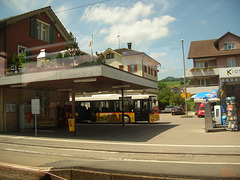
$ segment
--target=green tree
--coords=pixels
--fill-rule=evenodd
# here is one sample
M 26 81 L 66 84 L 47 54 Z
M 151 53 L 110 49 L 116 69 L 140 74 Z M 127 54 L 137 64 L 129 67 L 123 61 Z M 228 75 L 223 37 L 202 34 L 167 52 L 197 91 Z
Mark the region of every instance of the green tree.
M 24 63 L 28 63 L 27 62 L 25 54 L 19 54 L 18 59 L 19 59 L 19 63 L 18 67 L 21 68 L 22 68 Z
M 163 109 L 167 106 L 165 105 L 169 105 L 170 103 L 170 101 L 169 101 L 171 97 L 172 95 L 173 97 L 173 94 L 167 85 L 163 82 L 159 82 L 158 85 L 158 91 L 159 89 L 158 97 L 159 105 L 159 109 Z
M 96 52 L 97 57 L 98 55 L 97 62 L 99 63 L 106 64 L 106 59 L 102 53 L 100 53 Z
M 56 57 L 56 59 L 58 59 L 63 58 L 63 54 L 59 52 Z
M 19 55 L 18 57 L 15 53 L 12 58 L 8 60 L 8 67 L 12 67 L 10 66 L 15 65 L 17 70 L 19 70 L 19 68 L 23 68 L 23 64 L 29 62 L 31 62 L 26 59 L 26 55 L 24 54 L 19 54 Z
M 170 98 L 169 100 L 170 104 L 175 105 L 179 105 L 183 107 L 184 107 L 185 102 L 184 98 L 182 98 L 181 94 L 173 94 Z
M 71 33 L 73 32 L 70 32 L 68 38 L 66 46 L 65 44 L 65 49 L 68 50 L 69 56 L 67 56 L 67 57 L 71 56 L 69 57 L 77 56 L 81 55 L 81 52 L 78 45 L 77 40 L 76 42 L 77 38 Z

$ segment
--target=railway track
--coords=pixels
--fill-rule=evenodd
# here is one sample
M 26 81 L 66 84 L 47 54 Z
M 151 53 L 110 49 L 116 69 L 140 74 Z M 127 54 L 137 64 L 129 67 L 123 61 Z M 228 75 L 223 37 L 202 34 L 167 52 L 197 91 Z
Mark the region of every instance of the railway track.
M 120 161 L 128 161 L 163 162 L 178 162 L 180 161 L 186 163 L 196 163 L 227 164 L 240 164 L 240 153 L 204 153 L 194 152 L 190 153 L 178 152 L 165 152 L 157 151 L 153 152 L 145 150 L 146 151 L 137 151 L 129 149 L 129 150 L 104 149 L 94 148 L 72 147 L 50 145 L 30 144 L 26 143 L 6 142 L 0 142 L 0 151 L 6 151 L 18 153 L 31 154 L 36 154 L 44 156 L 52 156 L 79 159 L 81 158 L 87 160 L 97 160 Z

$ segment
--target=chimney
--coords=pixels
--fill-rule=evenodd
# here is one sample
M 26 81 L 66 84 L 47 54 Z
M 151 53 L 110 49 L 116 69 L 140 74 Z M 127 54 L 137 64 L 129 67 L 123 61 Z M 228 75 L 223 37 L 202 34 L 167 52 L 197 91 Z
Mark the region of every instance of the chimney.
M 128 48 L 129 49 L 131 50 L 132 48 L 132 43 L 130 41 L 128 44 L 127 42 Z

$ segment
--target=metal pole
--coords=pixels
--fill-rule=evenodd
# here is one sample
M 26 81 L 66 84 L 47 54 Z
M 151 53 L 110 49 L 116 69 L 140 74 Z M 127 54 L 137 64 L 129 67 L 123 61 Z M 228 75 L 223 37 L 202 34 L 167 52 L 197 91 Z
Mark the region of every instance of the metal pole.
M 121 91 L 122 95 L 122 125 L 125 126 L 124 117 L 124 90 L 122 87 Z
M 182 39 L 181 38 L 182 46 L 183 60 L 184 75 L 184 80 L 185 94 L 185 106 L 186 116 L 188 116 L 187 103 L 187 95 L 186 80 L 186 76 L 185 63 L 184 48 L 184 43 L 183 45 L 184 40 Z
M 91 61 L 93 61 L 93 33 L 91 36 Z
M 35 135 L 37 138 L 37 118 L 35 113 Z
M 76 123 L 75 110 L 75 93 L 76 92 L 72 91 L 72 118 L 74 119 L 74 123 L 75 131 L 73 133 L 74 136 L 76 136 Z

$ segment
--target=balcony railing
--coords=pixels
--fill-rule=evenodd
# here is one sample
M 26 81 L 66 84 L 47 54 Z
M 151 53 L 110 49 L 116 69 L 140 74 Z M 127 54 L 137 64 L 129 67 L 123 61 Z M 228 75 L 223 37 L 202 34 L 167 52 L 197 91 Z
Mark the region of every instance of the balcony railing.
M 98 59 L 94 56 L 92 59 L 90 55 L 83 55 L 85 56 L 80 56 L 71 58 L 71 57 L 66 58 L 54 59 L 49 59 L 32 62 L 28 63 L 24 63 L 20 69 L 16 70 L 9 70 L 6 75 L 9 76 L 23 74 L 37 72 L 48 71 L 57 70 L 68 69 L 87 64 L 97 64 L 102 63 L 96 60 Z M 2 78 L 4 76 L 3 74 Z
M 206 86 L 203 86 L 196 85 L 188 86 L 187 88 L 187 92 L 190 92 L 190 94 L 194 94 L 202 92 L 212 92 L 212 89 L 217 89 L 219 88 L 218 84 L 210 84 Z
M 218 76 L 219 74 L 219 68 L 215 67 L 206 67 L 204 68 L 191 68 L 190 70 L 186 70 L 186 77 L 190 78 L 193 77 L 203 77 L 214 76 Z

